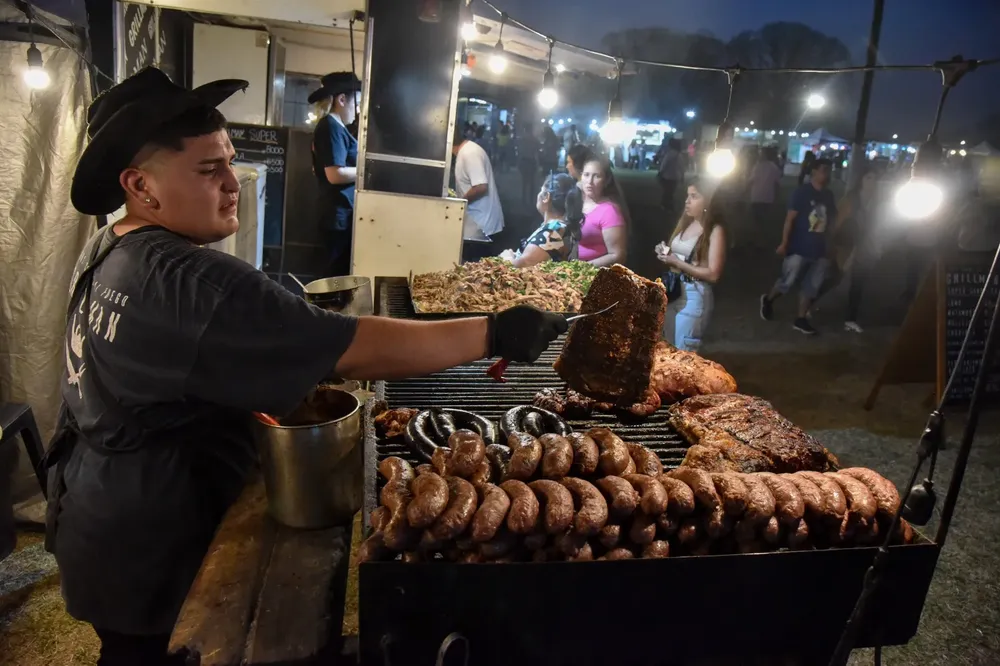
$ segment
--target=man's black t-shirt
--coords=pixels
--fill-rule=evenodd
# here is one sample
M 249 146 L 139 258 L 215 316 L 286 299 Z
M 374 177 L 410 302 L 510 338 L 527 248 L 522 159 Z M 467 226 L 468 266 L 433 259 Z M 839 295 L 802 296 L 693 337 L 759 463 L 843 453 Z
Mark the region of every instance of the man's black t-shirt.
M 331 115 L 327 115 L 318 122 L 314 132 L 313 145 L 313 169 L 320 188 L 320 208 L 322 217 L 321 224 L 341 232 L 352 227 L 355 191 L 355 182 L 336 185 L 329 182 L 325 172 L 325 167 L 357 167 L 358 143 L 345 126 Z
M 81 438 L 67 460 L 64 475 L 65 491 L 59 504 L 55 546 L 69 613 L 100 628 L 133 634 L 168 633 L 222 514 L 238 493 L 255 460 L 250 411 L 286 414 L 332 369 L 354 338 L 356 319 L 315 308 L 239 259 L 199 246 L 161 227 L 147 227 L 125 234 L 94 273 L 88 314 L 84 297 L 78 299 L 67 323 L 63 398 L 78 427 Z M 125 426 L 116 408 L 107 408 L 94 384 L 95 373 L 118 404 L 141 423 L 143 442 Z M 92 243 L 81 256 L 73 281 L 91 259 Z M 112 232 L 94 239 L 107 246 Z

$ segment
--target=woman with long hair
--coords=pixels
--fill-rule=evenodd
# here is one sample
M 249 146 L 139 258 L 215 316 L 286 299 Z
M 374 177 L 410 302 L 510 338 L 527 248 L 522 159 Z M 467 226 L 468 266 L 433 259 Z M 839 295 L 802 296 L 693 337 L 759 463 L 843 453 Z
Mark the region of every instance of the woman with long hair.
M 726 258 L 726 240 L 724 227 L 716 206 L 711 205 L 713 191 L 704 179 L 689 184 L 684 211 L 668 241 L 656 247 L 657 258 L 673 272 L 678 273 L 681 281 L 681 296 L 668 304 L 663 332 L 664 340 L 683 350 L 697 351 L 714 306 L 713 284 L 721 278 Z
M 505 251 L 500 257 L 512 261 L 515 267 L 521 268 L 531 266 L 548 261 L 564 261 L 575 258 L 578 245 L 583 217 L 582 208 L 582 195 L 571 176 L 564 174 L 552 174 L 546 179 L 536 197 L 536 208 L 543 217 L 542 225 L 530 235 L 519 252 Z
M 579 249 L 579 259 L 598 267 L 610 266 L 617 263 L 624 263 L 627 256 L 627 221 L 624 204 L 608 158 L 594 156 L 584 164 L 580 180 L 584 196 L 583 211 L 585 218 L 581 230 Z

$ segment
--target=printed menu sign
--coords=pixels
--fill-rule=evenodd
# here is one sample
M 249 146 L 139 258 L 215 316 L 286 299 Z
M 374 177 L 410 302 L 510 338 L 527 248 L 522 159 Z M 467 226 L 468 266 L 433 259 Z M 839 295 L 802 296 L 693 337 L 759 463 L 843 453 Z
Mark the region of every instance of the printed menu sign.
M 983 310 L 972 332 L 965 356 L 948 396 L 948 403 L 966 401 L 970 399 L 981 363 L 992 313 L 1000 293 L 1000 275 L 995 276 L 991 284 L 985 285 L 989 266 L 944 266 L 944 332 L 945 382 L 955 367 L 966 332 L 982 290 L 987 285 Z M 994 397 L 1000 395 L 1000 367 L 995 361 L 987 378 L 986 394 Z
M 265 164 L 267 168 L 264 210 L 264 246 L 281 246 L 284 212 L 285 174 L 285 159 L 288 143 L 288 128 L 229 123 L 227 127 L 231 141 L 236 152 L 236 161 Z
M 124 70 L 121 75 L 123 79 L 133 75 L 145 68 L 155 64 L 156 56 L 156 25 L 155 14 L 158 10 L 146 4 L 123 3 L 123 24 L 124 37 L 122 46 L 123 52 L 123 64 Z

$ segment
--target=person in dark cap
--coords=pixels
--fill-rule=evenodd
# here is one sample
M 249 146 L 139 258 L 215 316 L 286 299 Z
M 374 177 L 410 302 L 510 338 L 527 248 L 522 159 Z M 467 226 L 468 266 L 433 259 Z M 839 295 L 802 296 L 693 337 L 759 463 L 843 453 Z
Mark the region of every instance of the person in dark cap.
M 100 231 L 84 248 L 73 273 L 65 338 L 65 371 L 58 428 L 47 453 L 50 480 L 46 546 L 57 556 L 68 613 L 93 625 L 101 642 L 101 666 L 175 664 L 166 653 L 170 632 L 219 522 L 256 463 L 251 433 L 253 411 L 280 416 L 291 412 L 324 377 L 387 379 L 420 376 L 493 355 L 530 363 L 567 327 L 563 317 L 522 306 L 487 317 L 427 322 L 348 316 L 319 309 L 288 291 L 246 262 L 202 246 L 236 233 L 239 186 L 232 164 L 235 154 L 217 105 L 247 86 L 245 81 L 218 81 L 189 90 L 176 86 L 160 71 L 151 67 L 121 82 L 96 99 L 88 111 L 89 143 L 77 166 L 71 189 L 72 204 L 82 213 L 102 216 L 125 206 L 126 216 Z
M 320 111 L 314 134 L 312 148 L 313 169 L 319 185 L 319 224 L 327 246 L 328 256 L 327 276 L 349 275 L 351 268 L 352 237 L 358 142 L 348 129 L 356 119 L 359 100 L 360 82 L 352 72 L 333 72 L 321 78 L 322 87 L 310 95 L 308 101 Z

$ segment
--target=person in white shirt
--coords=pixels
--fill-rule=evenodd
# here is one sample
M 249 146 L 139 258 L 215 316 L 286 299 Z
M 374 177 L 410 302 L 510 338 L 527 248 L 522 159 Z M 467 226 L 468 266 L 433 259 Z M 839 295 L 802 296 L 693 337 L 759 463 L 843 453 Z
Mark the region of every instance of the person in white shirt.
M 454 138 L 453 153 L 456 157 L 455 166 L 455 189 L 458 197 L 468 200 L 462 238 L 480 242 L 471 244 L 465 243 L 462 260 L 472 260 L 471 254 L 478 254 L 477 259 L 490 253 L 491 237 L 501 232 L 504 227 L 504 219 L 500 200 L 489 157 L 483 148 L 465 137 L 461 129 L 457 127 Z
M 754 227 L 750 235 L 749 244 L 755 247 L 759 246 L 755 239 L 759 239 L 769 233 L 768 228 L 769 222 L 778 220 L 774 204 L 781 185 L 782 173 L 777 164 L 777 149 L 772 146 L 766 146 L 750 174 L 748 179 L 751 215 Z

